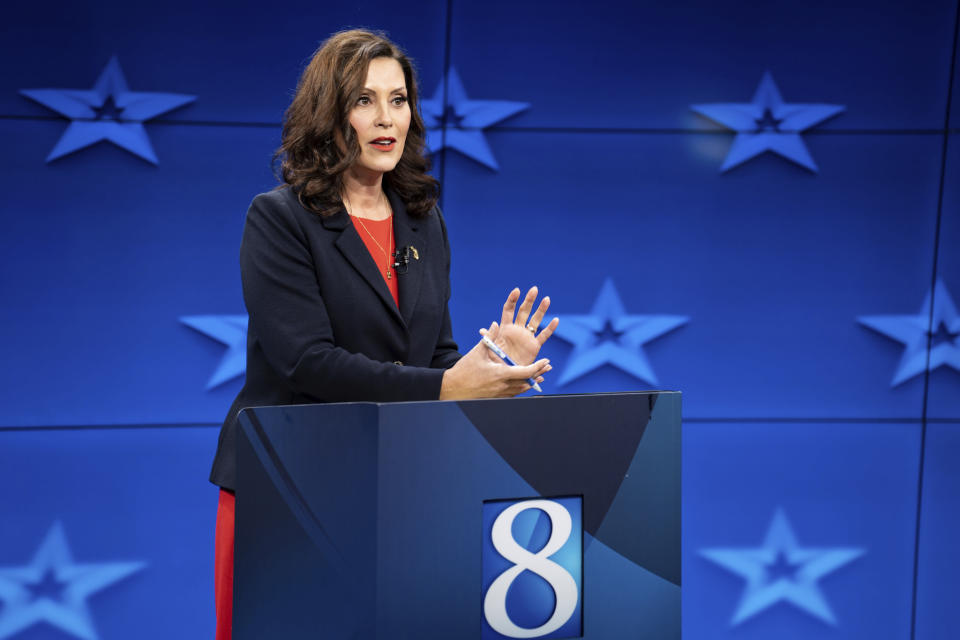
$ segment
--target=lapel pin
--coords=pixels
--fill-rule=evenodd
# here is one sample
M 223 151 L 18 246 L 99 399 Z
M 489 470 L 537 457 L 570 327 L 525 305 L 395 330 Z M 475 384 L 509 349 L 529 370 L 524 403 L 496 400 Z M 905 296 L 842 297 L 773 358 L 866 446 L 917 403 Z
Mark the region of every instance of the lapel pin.
M 414 258 L 415 260 L 419 260 L 419 255 L 418 251 L 415 247 L 411 246 L 411 250 Z

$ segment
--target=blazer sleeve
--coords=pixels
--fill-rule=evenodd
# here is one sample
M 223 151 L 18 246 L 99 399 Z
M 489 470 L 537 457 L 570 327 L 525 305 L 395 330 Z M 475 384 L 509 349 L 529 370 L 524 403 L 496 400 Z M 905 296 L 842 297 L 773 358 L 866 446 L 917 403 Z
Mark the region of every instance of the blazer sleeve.
M 266 361 L 287 383 L 294 392 L 307 395 L 323 402 L 433 400 L 439 398 L 443 369 L 403 366 L 374 360 L 362 354 L 349 352 L 335 344 L 326 304 L 321 296 L 307 234 L 284 199 L 273 192 L 255 197 L 247 215 L 240 253 L 241 273 L 245 303 L 250 317 L 250 330 L 259 342 Z M 449 314 L 443 326 L 449 334 Z M 444 359 L 449 345 L 444 343 Z
M 446 281 L 444 307 L 444 316 L 435 351 L 431 363 L 431 367 L 445 369 L 451 367 L 460 359 L 461 355 L 458 351 L 458 346 L 454 340 L 452 333 L 452 325 L 449 312 L 449 301 L 451 293 L 449 274 L 450 274 L 451 255 L 446 225 L 438 207 L 435 211 L 441 228 L 444 246 L 446 265 Z

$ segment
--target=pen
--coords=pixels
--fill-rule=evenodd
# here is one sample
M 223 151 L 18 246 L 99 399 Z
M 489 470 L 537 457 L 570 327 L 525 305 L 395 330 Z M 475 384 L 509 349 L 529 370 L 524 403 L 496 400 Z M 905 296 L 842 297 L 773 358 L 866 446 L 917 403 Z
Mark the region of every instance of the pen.
M 485 335 L 481 339 L 485 346 L 505 362 L 508 366 L 518 366 L 504 351 Z M 536 392 L 542 392 L 542 390 L 538 383 L 533 378 L 528 378 L 527 381 Z

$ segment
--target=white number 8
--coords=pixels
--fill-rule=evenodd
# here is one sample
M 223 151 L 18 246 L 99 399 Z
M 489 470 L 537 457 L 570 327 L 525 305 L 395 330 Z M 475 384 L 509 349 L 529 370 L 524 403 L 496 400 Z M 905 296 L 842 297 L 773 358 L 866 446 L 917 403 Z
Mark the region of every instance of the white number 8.
M 484 599 L 483 608 L 485 617 L 491 628 L 502 635 L 513 638 L 534 638 L 546 635 L 558 629 L 569 620 L 576 609 L 579 595 L 576 582 L 572 575 L 559 565 L 548 559 L 567 542 L 572 530 L 571 516 L 565 507 L 556 502 L 548 500 L 531 500 L 512 505 L 503 511 L 492 524 L 491 541 L 495 549 L 514 565 L 496 578 L 491 584 Z M 506 598 L 509 587 L 524 570 L 528 570 L 544 579 L 554 591 L 556 604 L 553 614 L 543 625 L 535 628 L 524 628 L 514 624 L 506 610 Z M 512 525 L 518 514 L 530 509 L 539 509 L 549 516 L 551 523 L 551 535 L 545 546 L 535 554 L 517 544 L 512 535 Z

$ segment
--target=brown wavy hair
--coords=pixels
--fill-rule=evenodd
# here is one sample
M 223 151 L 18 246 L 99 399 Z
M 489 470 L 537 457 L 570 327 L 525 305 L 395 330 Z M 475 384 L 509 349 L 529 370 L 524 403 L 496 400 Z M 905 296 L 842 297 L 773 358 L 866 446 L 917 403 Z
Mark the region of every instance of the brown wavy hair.
M 419 108 L 416 74 L 411 62 L 404 52 L 381 33 L 364 30 L 349 30 L 333 34 L 319 47 L 300 77 L 295 95 L 285 114 L 280 147 L 274 155 L 274 161 L 280 161 L 278 178 L 296 191 L 302 205 L 320 215 L 331 215 L 340 209 L 344 173 L 359 157 L 361 150 L 355 131 L 349 122 L 349 114 L 359 97 L 365 83 L 369 62 L 378 57 L 392 58 L 400 64 L 404 74 L 411 119 L 402 155 L 396 167 L 384 175 L 384 185 L 398 194 L 412 215 L 425 217 L 436 204 L 438 197 L 438 182 L 427 173 L 430 165 L 424 154 L 426 132 Z

